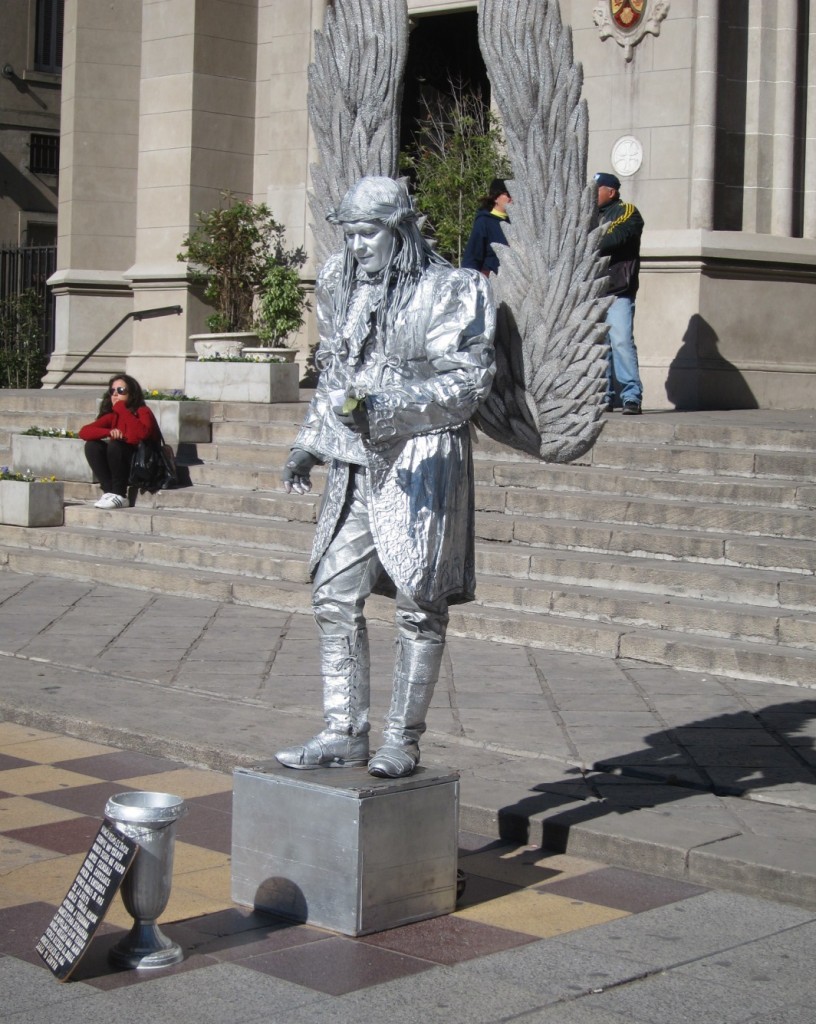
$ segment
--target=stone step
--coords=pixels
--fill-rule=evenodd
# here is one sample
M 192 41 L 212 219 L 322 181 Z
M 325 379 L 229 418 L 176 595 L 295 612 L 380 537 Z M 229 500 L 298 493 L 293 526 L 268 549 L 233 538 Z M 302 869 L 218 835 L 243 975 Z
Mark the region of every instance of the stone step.
M 726 564 L 673 563 L 663 559 L 632 558 L 608 553 L 600 561 L 594 553 L 482 543 L 477 544 L 477 569 L 481 574 L 531 582 L 631 590 L 640 593 L 707 600 L 736 601 L 750 605 L 801 610 L 816 606 L 816 578 L 774 569 L 762 570 Z M 164 502 L 189 494 L 183 491 L 157 495 L 154 507 L 140 506 L 128 511 L 128 530 L 139 535 L 147 533 L 216 543 L 226 541 L 236 545 L 290 549 L 307 554 L 311 548 L 317 503 L 310 495 L 303 501 L 260 494 L 246 494 L 240 512 L 233 506 L 214 501 L 207 513 L 196 506 L 169 505 Z M 67 505 L 64 523 L 97 532 L 118 526 L 119 516 L 116 512 L 100 517 L 100 511 L 89 505 Z M 276 506 L 279 511 L 298 510 L 302 517 L 297 523 L 269 514 Z
M 571 617 L 497 608 L 475 603 L 451 608 L 450 631 L 452 635 L 614 658 L 622 658 L 740 678 L 771 681 L 812 688 L 816 677 L 816 652 L 737 640 L 685 634 L 668 630 L 654 630 Z M 123 567 L 121 550 L 115 545 L 110 559 L 32 547 L 6 548 L 6 568 L 14 571 L 96 581 L 183 596 L 200 597 L 292 612 L 308 612 L 310 604 L 309 586 L 284 580 L 258 579 L 235 574 L 214 572 L 203 566 L 181 573 L 177 567 L 128 561 L 127 572 L 112 572 L 112 567 Z M 391 621 L 393 614 L 393 603 L 377 597 L 366 606 L 371 621 Z
M 138 541 L 150 536 L 185 541 L 202 545 L 229 545 L 230 549 L 247 548 L 288 551 L 305 555 L 311 550 L 314 527 L 312 522 L 290 522 L 249 511 L 238 513 L 202 513 L 196 510 L 172 510 L 165 508 L 135 508 L 110 512 L 87 505 L 66 505 L 64 534 L 70 533 L 73 529 L 84 532 L 92 540 L 95 536 L 104 537 L 108 532 L 119 533 L 125 532 Z
M 597 524 L 576 519 L 538 519 L 513 516 L 480 510 L 476 517 L 476 540 L 493 542 L 513 564 L 525 563 L 541 549 L 554 553 L 600 554 L 604 560 L 619 557 L 631 559 L 635 579 L 642 573 L 638 567 L 643 560 L 657 559 L 665 563 L 678 561 L 749 568 L 808 576 L 816 573 L 816 548 L 810 541 L 719 535 L 672 528 L 633 526 L 618 526 L 611 531 L 608 524 Z M 203 485 L 138 496 L 137 507 L 184 509 L 209 513 L 261 516 L 276 520 L 315 523 L 320 500 L 320 480 L 316 477 L 314 490 L 308 495 L 286 495 L 281 489 L 250 491 Z M 90 502 L 98 496 L 98 490 L 90 485 L 67 483 L 66 499 Z
M 630 555 L 634 558 L 659 558 L 734 565 L 756 568 L 776 568 L 784 571 L 811 575 L 816 573 L 816 550 L 812 542 L 732 537 L 727 535 L 701 534 L 690 530 L 619 526 L 612 530 L 608 525 L 569 520 L 524 518 L 515 520 L 508 516 L 481 514 L 476 519 L 476 532 L 479 539 L 597 553 L 605 558 L 609 553 Z
M 803 412 L 791 414 L 764 410 L 759 414 L 750 410 L 734 410 L 726 412 L 705 412 L 689 414 L 658 412 L 635 418 L 612 415 L 604 418 L 604 427 L 591 453 L 601 452 L 608 447 L 635 444 L 726 450 L 746 449 L 750 452 L 769 450 L 816 453 L 816 414 Z M 269 405 L 236 402 L 213 403 L 213 422 L 222 421 L 256 423 L 267 422 L 289 423 L 297 430 L 313 392 L 302 388 L 300 402 Z M 537 463 L 537 459 L 518 452 L 478 432 L 479 442 L 486 450 L 503 453 L 510 458 Z
M 221 420 L 253 422 L 287 422 L 299 425 L 305 415 L 315 390 L 308 388 L 300 388 L 300 397 L 297 402 L 274 402 L 267 404 L 260 402 L 210 402 L 214 420 Z
M 704 477 L 684 476 L 680 473 L 656 472 L 576 466 L 530 466 L 484 461 L 475 463 L 476 481 L 487 485 L 528 489 L 570 491 L 621 496 L 628 495 L 673 500 L 688 499 L 729 504 L 753 504 L 797 508 L 803 505 L 800 494 L 806 487 L 801 481 L 778 479 L 746 479 L 708 474 Z
M 550 518 L 584 520 L 591 522 L 685 530 L 691 528 L 701 533 L 789 538 L 803 540 L 816 540 L 816 514 L 809 510 L 791 511 L 760 507 L 725 506 L 719 503 L 690 502 L 679 500 L 661 500 L 631 496 L 617 497 L 587 493 L 579 495 L 558 492 L 528 491 L 517 488 L 504 490 L 498 497 L 502 512 L 519 524 L 526 516 L 540 527 L 546 527 L 545 520 Z
M 657 562 L 649 566 L 650 584 L 627 590 L 633 570 L 624 560 L 593 574 L 594 562 L 578 559 L 553 558 L 551 577 L 546 576 L 547 558 L 539 557 L 537 566 L 518 565 L 518 554 L 502 555 L 481 546 L 477 549 L 478 601 L 483 605 L 619 624 L 678 630 L 692 630 L 700 634 L 803 647 L 816 642 L 816 616 L 810 615 L 816 593 L 816 581 L 776 577 L 767 580 L 764 573 L 722 569 L 719 573 L 664 569 Z M 271 522 L 257 517 L 218 516 L 132 509 L 128 514 L 127 533 L 121 533 L 124 519 L 122 512 L 105 512 L 84 506 L 67 509 L 66 521 L 72 529 L 30 531 L 27 542 L 75 554 L 208 570 L 307 583 L 307 560 L 313 533 L 310 526 Z M 5 542 L 12 545 L 18 535 L 5 528 Z M 744 604 L 726 603 L 733 596 L 740 596 Z M 751 592 L 754 606 L 746 607 Z
M 596 447 L 577 465 L 545 465 L 478 434 L 475 447 L 478 602 L 450 609 L 454 634 L 643 661 L 739 677 L 813 686 L 816 679 L 816 544 L 816 414 L 743 413 L 608 416 Z M 113 566 L 127 564 L 122 584 L 298 612 L 309 612 L 308 559 L 325 471 L 316 468 L 312 493 L 288 497 L 279 487 L 280 470 L 307 406 L 302 401 L 288 405 L 212 403 L 213 442 L 179 447 L 179 462 L 188 468 L 193 485 L 139 498 L 133 510 L 106 513 L 91 506 L 99 491 L 88 484 L 67 484 L 66 527 L 47 531 L 0 527 L 0 564 L 6 568 L 111 582 Z M 37 401 L 11 410 L 13 422 L 46 426 L 46 415 L 75 415 L 86 423 L 95 410 L 99 389 L 87 389 L 88 410 L 78 407 L 77 393 L 37 393 Z M 370 617 L 393 621 L 393 603 L 375 598 L 366 606 Z M 0 410 L 10 410 L 1 393 Z
M 58 410 L 63 413 L 79 412 L 83 414 L 95 412 L 103 387 L 94 388 L 50 389 L 3 389 L 0 393 L 0 409 L 4 412 L 23 413 L 30 415 L 51 410 Z
M 509 512 L 558 518 L 674 527 L 692 522 L 704 531 L 726 530 L 732 533 L 786 535 L 803 539 L 813 536 L 813 511 L 816 507 L 816 485 L 802 486 L 767 483 L 738 483 L 726 480 L 686 481 L 677 477 L 621 476 L 614 473 L 569 467 L 535 467 L 529 470 L 515 464 L 485 463 L 476 465 L 478 511 Z M 201 445 L 181 445 L 179 465 L 187 465 L 192 483 L 238 489 L 272 491 L 280 488 L 280 475 L 286 451 L 265 446 Z M 805 519 L 781 519 L 772 511 L 734 509 L 749 504 L 795 509 L 805 514 Z M 545 498 L 528 500 L 516 493 L 531 489 L 548 494 Z M 316 495 L 320 493 L 324 470 L 317 466 L 313 475 Z M 671 502 L 671 512 L 664 512 L 666 506 L 629 503 L 628 497 L 646 502 Z M 688 507 L 691 500 L 701 503 L 702 508 Z M 719 506 L 732 506 L 731 511 Z
M 212 442 L 219 445 L 226 444 L 260 447 L 275 446 L 284 451 L 293 445 L 297 434 L 297 429 L 292 423 L 273 421 L 261 421 L 249 423 L 229 421 L 221 422 L 212 420 Z
M 634 443 L 630 441 L 617 443 L 609 441 L 595 445 L 589 463 L 592 467 L 612 468 L 637 472 L 675 473 L 689 475 L 742 476 L 755 477 L 788 478 L 799 481 L 813 479 L 816 474 L 816 453 L 779 450 L 763 450 L 678 447 L 674 445 L 650 445 Z
M 607 444 L 640 442 L 703 448 L 796 451 L 816 453 L 816 416 L 811 411 L 795 413 L 763 411 L 758 415 L 750 410 L 731 410 L 678 414 L 670 412 L 655 412 L 635 419 L 615 415 L 604 418 L 604 427 L 593 451 L 604 448 Z
M 793 508 L 813 508 L 816 489 L 809 481 L 807 487 L 797 480 L 743 480 L 726 477 L 689 478 L 667 473 L 625 472 L 596 467 L 516 464 L 484 457 L 475 460 L 475 481 L 499 494 L 498 488 L 514 487 L 584 493 L 627 495 L 684 501 L 689 499 L 726 504 L 755 504 Z M 278 486 L 288 447 L 276 445 L 219 443 L 195 445 L 196 462 L 190 466 L 193 483 L 220 483 L 225 486 L 273 488 Z M 491 505 L 483 495 L 480 507 L 490 509 Z M 248 467 L 242 477 L 240 467 Z
M 66 429 L 76 433 L 84 425 L 96 417 L 96 411 L 82 412 L 63 412 L 55 409 L 32 413 L 11 413 L 0 410 L 0 429 L 9 434 L 23 433 L 32 427 Z
M 748 443 L 742 448 L 699 448 L 674 445 L 656 445 L 650 435 L 641 439 L 630 437 L 620 441 L 607 438 L 603 433 L 590 454 L 569 467 L 575 469 L 581 466 L 641 472 L 688 475 L 789 478 L 800 482 L 813 480 L 816 475 L 816 451 L 762 449 L 751 447 Z M 285 419 L 275 420 L 213 422 L 213 442 L 220 444 L 278 446 L 287 449 L 295 442 L 297 426 Z M 479 434 L 474 449 L 474 459 L 477 463 L 483 459 L 503 462 L 516 467 L 517 474 L 527 468 L 540 475 L 552 467 L 500 445 Z

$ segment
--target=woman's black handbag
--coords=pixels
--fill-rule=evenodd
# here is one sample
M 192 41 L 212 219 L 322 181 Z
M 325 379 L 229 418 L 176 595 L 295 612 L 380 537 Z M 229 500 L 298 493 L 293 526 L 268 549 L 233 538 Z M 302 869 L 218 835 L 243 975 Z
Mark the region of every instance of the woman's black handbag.
M 162 435 L 160 443 L 145 441 L 139 442 L 131 462 L 129 485 L 138 488 L 140 493 L 151 492 L 175 487 L 178 477 L 175 457 L 170 445 L 166 444 Z

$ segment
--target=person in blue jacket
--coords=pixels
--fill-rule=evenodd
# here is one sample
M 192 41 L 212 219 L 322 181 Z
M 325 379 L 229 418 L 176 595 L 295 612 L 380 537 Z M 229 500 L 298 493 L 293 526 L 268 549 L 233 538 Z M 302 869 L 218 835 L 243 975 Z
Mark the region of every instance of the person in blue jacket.
M 492 243 L 507 244 L 503 229 L 504 224 L 510 223 L 507 208 L 512 201 L 504 179 L 495 178 L 491 183 L 487 195 L 482 201 L 481 206 L 476 215 L 470 236 L 461 263 L 462 268 L 478 270 L 486 276 L 499 271 L 499 261 L 492 247 Z

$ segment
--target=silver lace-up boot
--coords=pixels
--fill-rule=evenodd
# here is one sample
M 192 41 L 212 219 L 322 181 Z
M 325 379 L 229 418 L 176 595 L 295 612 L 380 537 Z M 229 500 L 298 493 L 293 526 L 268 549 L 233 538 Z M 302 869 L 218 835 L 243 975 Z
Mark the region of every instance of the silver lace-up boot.
M 367 630 L 360 630 L 352 640 L 341 636 L 321 636 L 320 641 L 321 667 L 323 681 L 325 729 L 301 745 L 290 747 L 276 753 L 276 759 L 285 766 L 296 769 L 315 769 L 325 767 L 358 767 L 366 764 L 369 756 L 368 721 L 370 698 L 369 674 L 370 670 L 368 637 Z
M 423 641 L 399 636 L 392 699 L 383 735 L 384 743 L 370 759 L 368 773 L 374 776 L 395 778 L 411 775 L 420 760 L 419 739 L 426 729 L 425 720 L 438 677 L 445 643 Z

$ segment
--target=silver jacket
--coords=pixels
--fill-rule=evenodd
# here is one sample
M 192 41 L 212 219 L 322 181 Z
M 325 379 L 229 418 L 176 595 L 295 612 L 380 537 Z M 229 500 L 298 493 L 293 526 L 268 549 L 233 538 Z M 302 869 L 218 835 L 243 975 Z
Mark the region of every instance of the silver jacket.
M 473 474 L 469 420 L 489 392 L 495 370 L 494 355 L 495 307 L 489 283 L 480 273 L 432 264 L 426 268 L 411 301 L 383 337 L 372 325 L 382 285 L 361 275 L 355 284 L 345 321 L 337 332 L 334 327 L 334 299 L 342 262 L 341 253 L 328 260 L 316 284 L 316 308 L 320 341 L 315 360 L 321 371 L 317 389 L 294 446 L 308 451 L 330 465 L 312 553 L 312 572 L 332 539 L 345 501 L 350 463 L 368 468 L 371 528 L 379 557 L 392 583 L 415 600 L 432 602 L 444 597 L 452 601 L 471 601 L 475 591 Z M 364 439 L 344 425 L 335 414 L 347 394 L 366 395 L 370 435 Z

